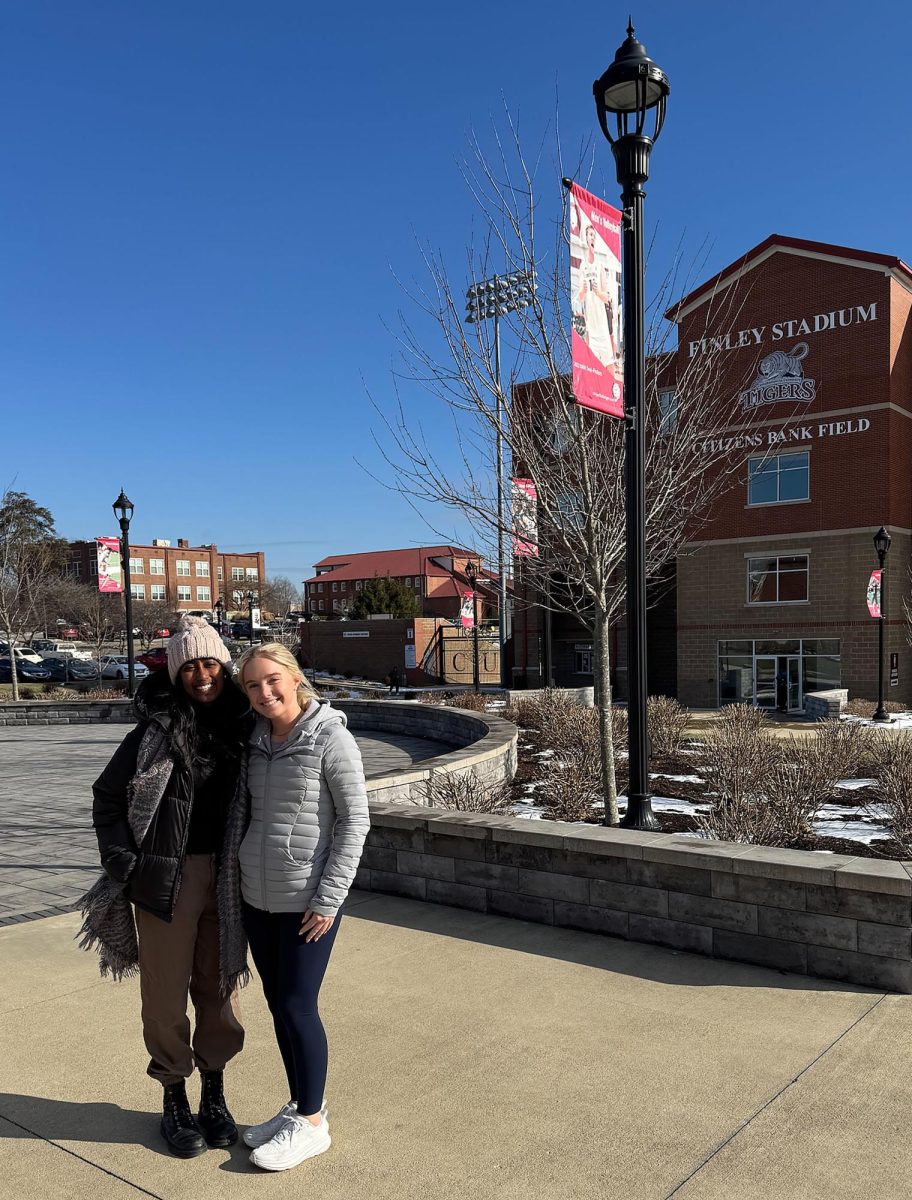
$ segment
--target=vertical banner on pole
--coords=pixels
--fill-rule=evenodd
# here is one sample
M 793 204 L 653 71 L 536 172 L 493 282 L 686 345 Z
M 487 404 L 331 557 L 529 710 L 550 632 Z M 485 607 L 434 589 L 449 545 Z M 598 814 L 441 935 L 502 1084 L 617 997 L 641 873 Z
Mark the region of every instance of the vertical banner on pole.
M 871 573 L 868 585 L 866 597 L 869 614 L 873 618 L 880 618 L 881 614 L 881 586 L 882 572 L 879 570 L 875 570 Z
M 98 537 L 96 541 L 98 590 L 102 593 L 123 593 L 122 568 L 119 539 L 111 537 Z
M 573 390 L 579 405 L 620 418 L 624 417 L 624 382 L 621 299 L 621 212 L 572 182 L 570 187 L 569 212 L 570 273 L 572 330 Z
M 463 629 L 472 629 L 474 626 L 474 591 L 463 592 L 463 596 L 460 613 L 460 620 Z
M 513 537 L 513 556 L 538 556 L 537 505 L 537 491 L 534 483 L 531 479 L 515 478 L 511 480 L 511 502 Z

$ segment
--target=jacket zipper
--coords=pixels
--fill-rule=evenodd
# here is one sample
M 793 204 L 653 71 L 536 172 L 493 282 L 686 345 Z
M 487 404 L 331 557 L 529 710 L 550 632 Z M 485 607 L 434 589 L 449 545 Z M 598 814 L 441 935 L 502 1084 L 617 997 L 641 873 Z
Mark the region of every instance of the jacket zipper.
M 267 826 L 266 817 L 269 794 L 269 779 L 272 762 L 272 754 L 271 749 L 267 754 L 266 769 L 264 783 L 263 805 L 261 839 L 261 893 L 264 911 L 269 912 L 266 885 L 266 842 L 265 833 Z

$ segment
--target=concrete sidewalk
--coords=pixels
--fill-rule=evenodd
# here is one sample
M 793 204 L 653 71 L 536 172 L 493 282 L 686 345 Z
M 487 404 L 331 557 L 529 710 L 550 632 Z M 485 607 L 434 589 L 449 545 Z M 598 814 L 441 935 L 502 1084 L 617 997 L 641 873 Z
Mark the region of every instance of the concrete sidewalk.
M 322 1200 L 670 1200 L 887 1199 L 905 1194 L 911 1172 L 910 999 L 585 934 L 364 893 L 351 896 L 322 996 L 331 1049 L 328 1089 L 334 1145 L 328 1153 L 285 1174 L 263 1175 L 250 1166 L 240 1146 L 186 1162 L 168 1156 L 157 1134 L 158 1087 L 144 1075 L 137 984 L 100 981 L 95 960 L 74 947 L 75 914 L 0 928 L 0 1198 L 191 1200 L 315 1196 Z M 279 1062 L 258 981 L 244 995 L 248 1043 L 229 1075 L 229 1098 L 236 1118 L 246 1125 L 273 1113 L 284 1099 Z

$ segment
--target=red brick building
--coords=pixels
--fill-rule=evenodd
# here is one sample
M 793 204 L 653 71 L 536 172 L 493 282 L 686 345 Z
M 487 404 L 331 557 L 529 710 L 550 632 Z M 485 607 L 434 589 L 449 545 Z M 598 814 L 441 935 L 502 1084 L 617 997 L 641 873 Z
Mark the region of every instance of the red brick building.
M 217 599 L 222 598 L 226 613 L 237 610 L 246 614 L 246 600 L 237 601 L 233 593 L 256 592 L 265 577 L 265 558 L 262 550 L 243 553 L 221 553 L 215 544 L 191 547 L 186 539 L 178 538 L 174 547 L 169 540 L 157 539 L 150 545 L 130 545 L 131 592 L 134 599 L 163 601 L 176 611 L 198 610 L 211 612 Z M 67 574 L 82 581 L 97 583 L 96 542 L 92 540 L 70 542 Z
M 731 443 L 730 453 L 744 463 L 737 485 L 718 499 L 710 522 L 686 548 L 677 563 L 677 667 L 679 696 L 684 703 L 705 706 L 745 699 L 769 708 L 784 700 L 791 711 L 801 710 L 805 692 L 829 685 L 848 687 L 850 695 L 877 697 L 877 624 L 866 607 L 866 585 L 877 560 L 871 536 L 884 524 L 893 538 L 888 563 L 886 645 L 891 675 L 890 698 L 912 701 L 912 658 L 903 606 L 908 597 L 912 527 L 912 269 L 896 257 L 774 235 L 683 299 L 672 314 L 678 325 L 678 361 L 716 349 L 723 367 L 720 385 L 734 388 L 746 421 L 713 433 Z M 717 327 L 715 313 L 727 307 L 737 312 L 736 328 Z M 721 295 L 736 287 L 736 305 L 718 304 Z
M 466 565 L 470 560 L 478 566 L 478 575 L 487 580 L 487 570 L 479 556 L 464 548 L 442 545 L 329 556 L 314 565 L 315 575 L 304 581 L 306 610 L 315 616 L 338 617 L 346 612 L 366 583 L 372 579 L 390 577 L 414 593 L 421 615 L 425 617 L 442 617 L 454 622 L 458 618 L 463 597 L 471 588 L 466 575 Z M 485 611 L 496 596 L 496 583 L 479 580 L 479 618 L 485 620 Z

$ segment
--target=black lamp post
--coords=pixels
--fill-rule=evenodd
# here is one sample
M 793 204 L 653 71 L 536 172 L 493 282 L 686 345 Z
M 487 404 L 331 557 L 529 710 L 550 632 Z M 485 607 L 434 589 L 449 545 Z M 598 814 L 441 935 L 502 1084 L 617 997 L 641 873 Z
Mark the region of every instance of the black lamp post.
M 670 86 L 666 75 L 647 55 L 629 23 L 626 40 L 616 53 L 614 61 L 593 86 L 599 124 L 614 153 L 623 206 L 624 372 L 626 439 L 626 587 L 628 670 L 629 761 L 628 805 L 621 826 L 651 830 L 659 828 L 648 795 L 648 760 L 646 719 L 647 679 L 645 491 L 645 368 L 643 227 L 645 190 L 651 149 L 662 128 Z M 615 116 L 615 133 L 609 129 L 609 116 Z
M 887 579 L 886 562 L 892 538 L 883 525 L 874 536 L 873 540 L 880 566 L 880 615 L 878 621 L 879 630 L 878 649 L 878 672 L 879 676 L 878 693 L 878 705 L 872 719 L 884 723 L 891 723 L 892 719 L 885 709 L 884 635 L 887 602 L 886 597 L 886 590 Z
M 134 647 L 130 567 L 129 526 L 135 507 L 122 490 L 112 506 L 113 510 L 119 521 L 121 532 L 121 551 L 124 586 L 124 590 L 128 668 L 128 696 L 133 697 L 135 684 Z
M 216 620 L 216 626 L 217 632 L 221 635 L 223 631 L 223 617 L 224 605 L 221 597 L 218 597 L 213 606 L 214 613 Z
M 249 620 L 249 643 L 252 647 L 254 643 L 254 628 L 253 609 L 256 597 L 254 591 L 248 591 L 246 598 L 247 600 Z
M 473 625 L 472 629 L 473 639 L 473 687 L 475 694 L 480 692 L 479 654 L 478 633 L 477 584 L 477 566 L 474 561 L 470 560 L 466 562 L 465 573 L 470 583 L 472 591 Z

